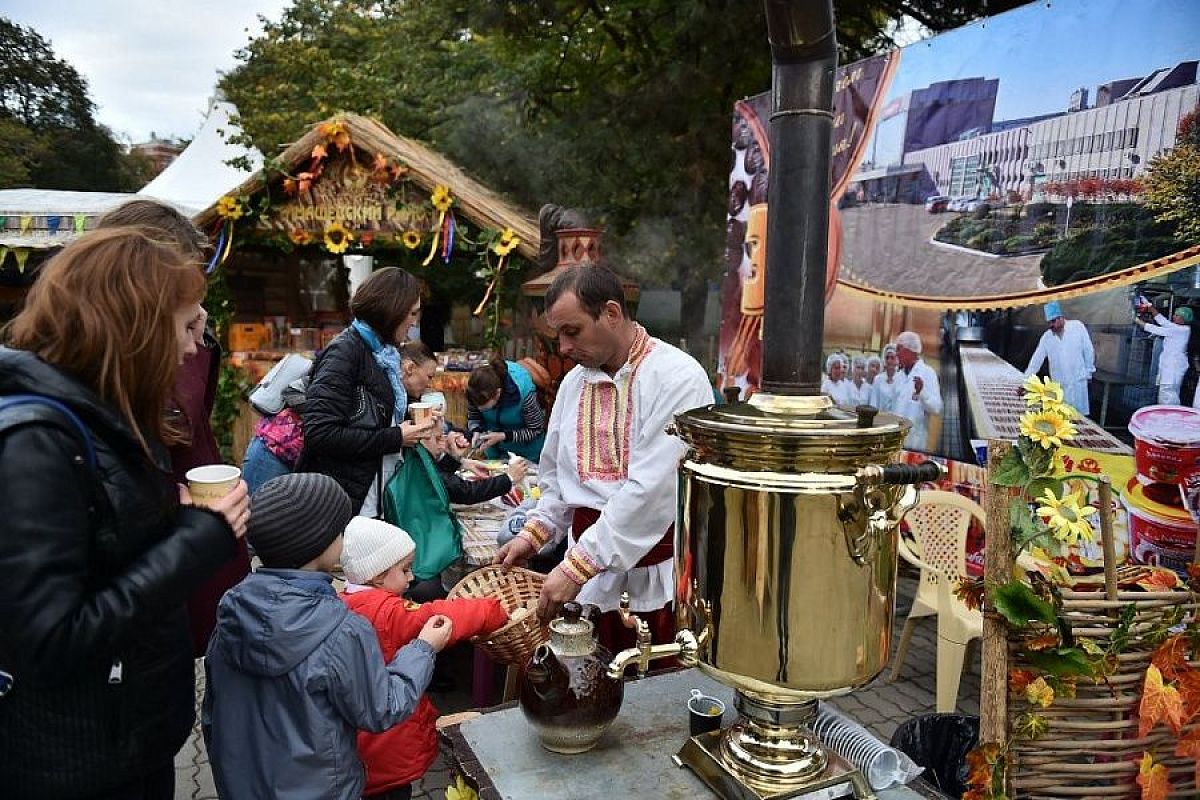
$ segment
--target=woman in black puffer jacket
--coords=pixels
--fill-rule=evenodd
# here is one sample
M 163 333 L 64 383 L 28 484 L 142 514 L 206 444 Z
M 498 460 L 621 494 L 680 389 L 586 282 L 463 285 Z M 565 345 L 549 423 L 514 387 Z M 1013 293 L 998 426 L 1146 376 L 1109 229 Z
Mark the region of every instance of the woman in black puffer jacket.
M 194 351 L 204 280 L 198 265 L 136 228 L 117 228 L 92 233 L 64 248 L 42 271 L 21 312 L 6 329 L 11 347 L 0 348 L 0 615 L 0 667 L 12 684 L 0 701 L 0 785 L 8 798 L 173 798 L 174 756 L 189 734 L 194 718 L 194 676 L 185 599 L 234 552 L 249 513 L 244 483 L 209 510 L 183 505 L 163 444 L 165 409 L 179 363 Z M 15 405 L 13 395 L 40 395 L 31 402 Z
M 396 464 L 401 450 L 430 435 L 441 421 L 430 417 L 418 423 L 406 420 L 407 395 L 403 388 L 403 368 L 397 347 L 405 342 L 409 329 L 420 319 L 420 284 L 410 273 L 392 266 L 374 272 L 360 286 L 349 303 L 355 320 L 321 353 L 311 369 L 306 399 L 301 411 L 305 445 L 296 471 L 323 473 L 335 479 L 348 494 L 357 513 L 374 517 L 384 478 Z

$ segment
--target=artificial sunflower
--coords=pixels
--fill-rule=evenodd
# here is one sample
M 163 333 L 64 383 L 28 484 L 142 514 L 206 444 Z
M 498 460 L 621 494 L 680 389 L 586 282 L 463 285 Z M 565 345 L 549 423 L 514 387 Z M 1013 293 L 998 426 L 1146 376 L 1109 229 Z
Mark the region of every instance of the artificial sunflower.
M 243 216 L 245 212 L 245 208 L 242 203 L 238 198 L 227 195 L 220 198 L 217 205 L 217 213 L 221 218 L 229 220 L 236 220 Z
M 1055 538 L 1068 544 L 1074 544 L 1081 538 L 1089 542 L 1094 540 L 1094 532 L 1088 517 L 1095 515 L 1098 511 L 1095 507 L 1083 505 L 1082 490 L 1077 490 L 1069 493 L 1060 499 L 1050 489 L 1046 489 L 1039 500 L 1044 504 L 1037 508 L 1038 515 L 1045 518 Z
M 1072 423 L 1061 413 L 1056 410 L 1045 410 L 1040 412 L 1030 412 L 1022 416 L 1020 420 L 1020 433 L 1045 449 L 1062 446 L 1064 440 L 1075 436 L 1077 431 Z
M 422 237 L 419 233 L 413 230 L 406 230 L 401 237 L 401 241 L 405 248 L 409 250 L 416 250 L 420 245 Z
M 330 253 L 337 254 L 343 253 L 347 250 L 354 239 L 353 233 L 345 227 L 339 222 L 327 224 L 324 231 L 324 243 L 325 247 Z
M 306 245 L 312 242 L 313 237 L 307 230 L 298 228 L 290 230 L 289 234 L 289 238 L 295 245 L 302 246 Z
M 492 250 L 499 256 L 507 256 L 519 244 L 520 240 L 512 228 L 505 228 L 496 241 L 492 246 Z
M 443 213 L 447 212 L 453 204 L 453 199 L 449 187 L 439 184 L 435 186 L 431 195 L 431 202 L 436 210 Z
M 1047 406 L 1045 405 L 1056 406 L 1063 403 L 1064 395 L 1061 385 L 1048 378 L 1043 379 L 1035 374 L 1026 379 L 1023 385 L 1026 392 L 1025 397 L 1026 404 L 1030 406 L 1038 405 Z

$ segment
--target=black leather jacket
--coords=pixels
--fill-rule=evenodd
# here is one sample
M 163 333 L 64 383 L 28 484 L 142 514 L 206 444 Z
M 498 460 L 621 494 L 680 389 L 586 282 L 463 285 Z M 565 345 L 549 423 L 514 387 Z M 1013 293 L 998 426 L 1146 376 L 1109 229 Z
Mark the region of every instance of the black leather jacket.
M 97 469 L 86 462 L 82 437 L 65 416 L 38 406 L 19 406 L 0 413 L 0 668 L 14 675 L 12 692 L 0 699 L 0 781 L 6 797 L 74 797 L 95 795 L 168 765 L 189 734 L 194 716 L 193 663 L 184 601 L 217 566 L 232 556 L 235 540 L 223 517 L 203 509 L 180 508 L 165 449 L 158 445 L 151 463 L 123 418 L 86 387 L 28 353 L 0 347 L 0 394 L 37 393 L 69 405 L 88 429 L 96 451 Z
M 361 506 L 380 470 L 383 454 L 400 452 L 403 446 L 402 429 L 392 426 L 395 395 L 385 370 L 379 366 L 365 341 L 353 328 L 346 328 L 318 357 L 311 370 L 306 399 L 301 409 L 304 439 L 304 448 L 296 470 L 302 472 L 318 472 L 334 478 L 348 494 L 356 511 Z M 365 398 L 359 390 L 360 385 L 366 389 Z

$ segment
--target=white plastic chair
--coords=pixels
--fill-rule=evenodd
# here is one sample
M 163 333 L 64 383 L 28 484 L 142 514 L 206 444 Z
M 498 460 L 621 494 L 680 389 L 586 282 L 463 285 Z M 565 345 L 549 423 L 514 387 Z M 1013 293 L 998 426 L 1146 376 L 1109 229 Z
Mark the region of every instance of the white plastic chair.
M 923 491 L 918 505 L 906 514 L 905 520 L 916 541 L 919 553 L 915 553 L 901 536 L 898 555 L 921 571 L 918 589 L 904 627 L 889 679 L 894 681 L 902 668 L 917 618 L 933 615 L 938 617 L 936 711 L 952 712 L 956 709 L 958 688 L 967 645 L 971 640 L 982 636 L 982 613 L 969 608 L 954 593 L 955 584 L 966 571 L 966 540 L 972 517 L 984 525 L 986 518 L 983 509 L 975 502 L 957 493 L 944 491 Z

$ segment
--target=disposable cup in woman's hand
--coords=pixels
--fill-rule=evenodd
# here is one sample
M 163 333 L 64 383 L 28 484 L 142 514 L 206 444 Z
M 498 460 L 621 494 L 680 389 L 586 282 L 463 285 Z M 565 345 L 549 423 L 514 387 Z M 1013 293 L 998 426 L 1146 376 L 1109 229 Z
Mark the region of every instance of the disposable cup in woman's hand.
M 453 623 L 450 618 L 444 615 L 435 615 L 428 620 L 423 627 L 418 637 L 429 644 L 435 652 L 441 652 L 449 643 L 453 630 Z
M 410 421 L 406 421 L 400 424 L 402 432 L 403 440 L 405 445 L 411 445 L 429 437 L 433 434 L 439 422 L 432 415 L 419 422 Z
M 233 489 L 219 499 L 201 504 L 225 518 L 233 531 L 234 535 L 239 539 L 244 537 L 250 513 L 249 494 L 247 484 L 242 480 L 238 480 Z M 202 505 L 196 502 L 186 486 L 179 485 L 180 502 L 184 504 Z

